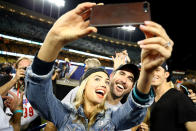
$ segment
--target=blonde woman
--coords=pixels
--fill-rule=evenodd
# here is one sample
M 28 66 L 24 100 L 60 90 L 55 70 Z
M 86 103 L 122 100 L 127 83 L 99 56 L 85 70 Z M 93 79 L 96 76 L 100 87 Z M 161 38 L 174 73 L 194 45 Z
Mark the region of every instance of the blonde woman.
M 82 78 L 82 83 L 75 100 L 73 104 L 63 104 L 53 95 L 51 78 L 52 74 L 52 69 L 54 62 L 62 48 L 68 43 L 98 30 L 94 27 L 90 27 L 88 19 L 90 15 L 91 8 L 97 4 L 87 2 L 79 5 L 74 9 L 61 16 L 55 23 L 48 33 L 43 44 L 34 60 L 32 65 L 27 70 L 25 80 L 27 88 L 26 93 L 28 99 L 34 108 L 38 110 L 41 115 L 46 119 L 54 123 L 57 128 L 61 131 L 73 130 L 82 131 L 102 131 L 125 130 L 141 123 L 145 115 L 147 108 L 153 103 L 154 97 L 153 91 L 151 89 L 151 83 L 153 75 L 153 71 L 171 56 L 173 43 L 169 38 L 162 27 L 156 23 L 149 21 L 143 22 L 146 24 L 139 27 L 146 35 L 147 39 L 137 42 L 142 49 L 141 56 L 142 65 L 140 75 L 137 83 L 130 93 L 126 102 L 120 107 L 114 111 L 104 108 L 104 102 L 109 89 L 109 81 L 107 73 L 100 68 L 87 71 Z M 116 81 L 117 90 L 121 91 L 126 87 L 124 82 Z M 130 72 L 124 71 L 119 74 L 132 80 Z

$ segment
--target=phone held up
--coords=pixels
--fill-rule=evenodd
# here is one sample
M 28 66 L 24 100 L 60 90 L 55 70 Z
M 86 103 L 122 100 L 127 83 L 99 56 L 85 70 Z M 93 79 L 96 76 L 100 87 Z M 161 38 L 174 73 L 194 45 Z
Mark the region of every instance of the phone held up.
M 98 5 L 92 8 L 92 11 L 90 17 L 90 24 L 91 26 L 100 27 L 112 27 L 112 26 L 116 27 L 126 25 L 131 25 L 136 26 L 144 23 L 144 21 L 151 20 L 150 7 L 150 6 L 149 2 L 132 2 L 134 3 L 118 4 L 99 5 Z

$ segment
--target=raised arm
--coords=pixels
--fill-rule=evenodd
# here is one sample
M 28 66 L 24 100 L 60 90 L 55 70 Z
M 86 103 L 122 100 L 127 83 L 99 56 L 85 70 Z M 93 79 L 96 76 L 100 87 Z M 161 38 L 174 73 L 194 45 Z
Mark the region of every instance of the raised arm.
M 88 34 L 93 32 L 97 32 L 97 29 L 94 27 L 89 27 L 89 20 L 86 20 L 90 17 L 91 8 L 97 4 L 87 2 L 79 5 L 74 9 L 65 14 L 58 19 L 48 33 L 45 39 L 43 44 L 33 62 L 31 67 L 27 69 L 27 78 L 26 76 L 25 81 L 27 88 L 27 98 L 33 107 L 38 110 L 41 115 L 46 119 L 54 123 L 57 127 L 61 127 L 66 117 L 68 120 L 69 114 L 67 111 L 69 107 L 61 103 L 54 95 L 52 91 L 52 83 L 51 81 L 52 69 L 54 61 L 57 57 L 63 46 L 70 42 Z
M 25 71 L 24 69 L 18 69 L 16 73 L 15 77 L 8 82 L 2 86 L 0 88 L 0 95 L 2 96 L 6 95 L 8 91 L 12 88 L 21 77 L 24 77 Z
M 155 69 L 159 66 L 166 60 L 171 56 L 172 50 L 174 44 L 172 40 L 171 40 L 162 26 L 154 22 L 150 21 L 146 21 L 145 20 L 144 25 L 140 25 L 140 29 L 145 33 L 146 37 L 147 38 L 143 40 L 138 42 L 139 45 L 142 50 L 141 55 L 141 64 L 142 62 L 140 76 L 138 80 L 137 88 L 141 93 L 148 94 L 150 90 L 150 87 L 152 78 L 152 74 Z
M 173 42 L 167 35 L 164 29 L 158 24 L 154 22 L 149 21 L 145 21 L 145 25 L 141 25 L 140 28 L 145 34 L 146 35 L 146 39 L 139 42 L 138 43 L 140 46 L 142 50 L 141 55 L 141 61 L 142 63 L 140 75 L 138 80 L 130 94 L 129 93 L 128 99 L 117 111 L 113 112 L 112 118 L 118 130 L 121 130 L 128 129 L 141 123 L 143 120 L 145 116 L 147 108 L 148 107 L 153 103 L 153 91 L 151 91 L 151 83 L 153 72 L 158 66 L 159 66 L 167 59 L 171 56 Z
M 89 20 L 86 20 L 89 18 L 91 10 L 92 7 L 96 5 L 95 3 L 91 3 L 87 2 L 79 5 L 74 9 L 65 14 L 58 19 L 48 33 L 40 50 L 37 57 L 44 61 L 49 62 L 54 61 L 57 57 L 62 47 L 66 45 L 68 43 L 79 38 L 89 34 L 93 32 L 97 32 L 97 29 L 94 27 L 90 27 L 89 24 Z

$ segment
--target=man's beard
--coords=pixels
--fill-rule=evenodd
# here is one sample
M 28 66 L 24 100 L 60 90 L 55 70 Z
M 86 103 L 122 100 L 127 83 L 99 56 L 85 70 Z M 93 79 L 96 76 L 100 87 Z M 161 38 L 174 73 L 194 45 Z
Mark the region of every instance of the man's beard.
M 114 90 L 114 84 L 115 83 L 111 84 L 111 86 L 110 90 L 111 96 L 114 100 L 117 99 L 122 98 L 123 94 L 120 96 L 115 95 Z

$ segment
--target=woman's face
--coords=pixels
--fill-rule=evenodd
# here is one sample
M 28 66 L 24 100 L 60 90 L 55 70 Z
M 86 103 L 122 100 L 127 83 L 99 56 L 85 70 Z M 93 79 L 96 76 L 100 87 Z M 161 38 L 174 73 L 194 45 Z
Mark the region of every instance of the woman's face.
M 102 72 L 98 72 L 91 74 L 89 77 L 89 79 L 86 85 L 84 95 L 84 99 L 92 104 L 97 105 L 95 104 L 100 104 L 104 101 L 106 97 L 108 92 L 109 92 L 109 78 L 106 73 Z

